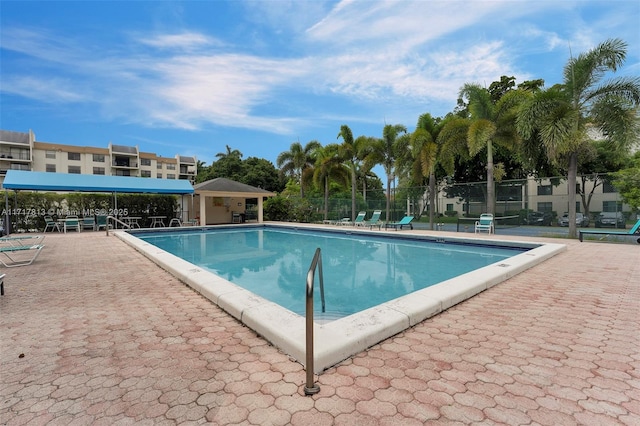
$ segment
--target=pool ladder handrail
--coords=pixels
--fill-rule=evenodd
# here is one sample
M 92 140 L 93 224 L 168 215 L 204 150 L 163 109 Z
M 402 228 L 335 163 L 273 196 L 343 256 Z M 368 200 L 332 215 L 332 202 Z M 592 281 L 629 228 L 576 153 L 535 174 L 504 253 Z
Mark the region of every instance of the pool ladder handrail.
M 320 387 L 314 383 L 314 332 L 313 309 L 314 282 L 316 267 L 318 271 L 322 307 L 322 312 L 325 312 L 325 302 L 322 263 L 321 249 L 317 248 L 307 274 L 306 285 L 306 360 L 305 369 L 306 367 L 306 383 L 304 389 L 305 395 L 312 395 L 320 392 Z
M 106 232 L 106 235 L 109 236 L 109 220 L 110 220 L 115 224 L 120 224 L 125 228 L 130 229 L 130 225 L 120 220 L 116 217 L 109 215 L 108 215 L 106 219 L 106 224 L 105 228 Z

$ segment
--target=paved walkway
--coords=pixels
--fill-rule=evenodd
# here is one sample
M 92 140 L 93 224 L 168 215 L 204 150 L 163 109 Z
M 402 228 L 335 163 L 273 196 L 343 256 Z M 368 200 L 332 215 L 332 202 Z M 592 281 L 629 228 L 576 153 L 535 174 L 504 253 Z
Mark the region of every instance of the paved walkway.
M 640 246 L 568 241 L 568 251 L 361 353 L 319 375 L 320 393 L 311 397 L 303 396 L 304 369 L 257 335 L 117 239 L 98 232 L 65 235 L 47 234 L 43 252 L 32 266 L 6 269 L 5 296 L 0 298 L 0 425 L 220 424 L 267 425 L 393 425 L 451 424 L 640 425 Z

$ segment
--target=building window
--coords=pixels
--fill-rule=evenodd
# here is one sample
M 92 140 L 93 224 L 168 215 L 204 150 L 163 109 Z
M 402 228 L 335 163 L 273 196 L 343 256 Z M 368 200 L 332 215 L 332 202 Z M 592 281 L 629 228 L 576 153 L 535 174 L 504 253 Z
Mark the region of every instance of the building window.
M 96 175 L 105 175 L 105 168 L 103 167 L 93 167 L 93 174 Z
M 151 161 L 150 159 L 142 158 L 140 160 L 141 166 L 151 166 Z
M 105 161 L 105 155 L 101 154 L 93 154 L 93 162 L 99 162 L 104 163 Z
M 68 166 L 68 173 L 71 174 L 81 174 L 81 167 L 79 166 Z
M 46 164 L 46 172 L 51 172 L 55 173 L 56 171 L 56 165 L 54 164 Z
M 551 202 L 538 202 L 537 205 L 537 211 L 542 212 L 552 212 L 553 207 L 553 203 Z
M 604 180 L 602 188 L 603 193 L 614 193 L 618 192 L 616 190 L 610 182 Z
M 167 179 L 175 179 L 175 174 L 167 174 Z
M 541 196 L 544 195 L 552 195 L 553 193 L 553 185 L 539 185 L 537 188 L 537 195 Z
M 151 171 L 147 170 L 141 170 L 141 177 L 151 177 Z
M 158 162 L 157 165 L 157 169 L 162 169 L 163 163 Z
M 602 205 L 603 205 L 602 211 L 605 212 L 615 212 L 622 211 L 622 202 L 620 201 L 603 201 Z
M 162 179 L 163 177 L 162 173 L 157 173 L 157 177 L 158 179 Z
M 81 154 L 76 152 L 68 152 L 68 160 L 79 161 L 81 158 Z
M 56 153 L 57 152 L 48 150 L 46 151 L 45 152 L 45 158 L 50 159 L 55 159 L 56 157 Z
M 175 164 L 167 164 L 166 166 L 167 170 L 175 170 L 176 168 Z
M 450 203 L 446 205 L 446 211 L 452 211 L 454 210 L 454 206 L 453 203 Z

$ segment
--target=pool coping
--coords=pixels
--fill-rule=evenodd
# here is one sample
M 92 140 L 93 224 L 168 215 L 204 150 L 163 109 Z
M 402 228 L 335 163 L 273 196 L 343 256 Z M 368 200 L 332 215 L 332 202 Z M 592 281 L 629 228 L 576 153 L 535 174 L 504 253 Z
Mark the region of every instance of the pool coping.
M 198 232 L 205 229 L 216 229 L 232 227 L 281 227 L 289 229 L 303 229 L 378 236 L 383 235 L 420 240 L 515 247 L 531 247 L 529 251 L 464 274 L 349 316 L 322 324 L 316 323 L 314 329 L 314 372 L 319 374 L 326 369 L 359 352 L 455 305 L 524 271 L 565 250 L 567 245 L 526 241 L 491 239 L 423 234 L 357 228 L 332 227 L 268 222 L 261 224 L 230 225 L 189 228 L 159 228 L 148 231 Z M 136 237 L 124 231 L 114 231 L 116 236 L 260 335 L 301 364 L 305 363 L 306 342 L 305 337 L 305 318 L 259 296 Z

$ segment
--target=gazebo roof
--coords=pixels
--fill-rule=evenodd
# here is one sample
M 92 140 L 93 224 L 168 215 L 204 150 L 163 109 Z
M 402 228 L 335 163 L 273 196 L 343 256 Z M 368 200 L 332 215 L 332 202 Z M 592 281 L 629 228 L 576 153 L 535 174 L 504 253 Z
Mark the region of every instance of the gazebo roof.
M 195 194 L 205 194 L 209 196 L 231 196 L 254 197 L 264 197 L 275 196 L 275 193 L 225 178 L 217 178 L 194 185 Z

